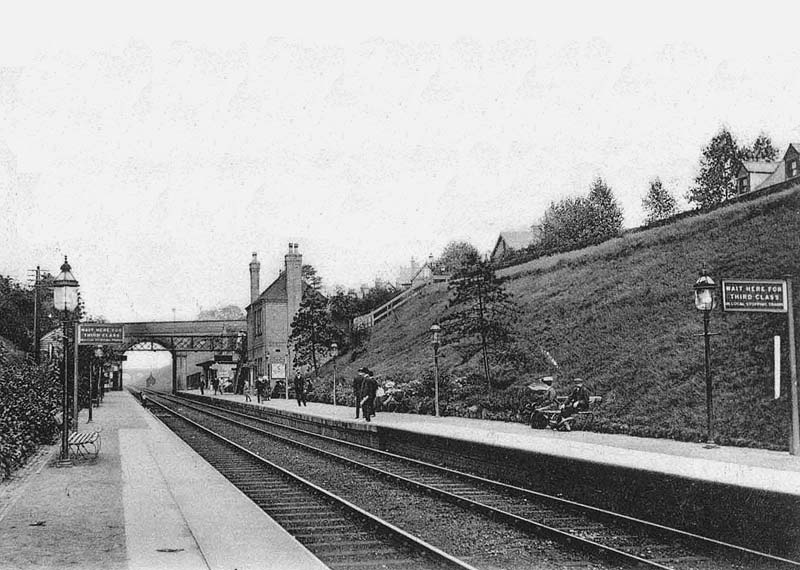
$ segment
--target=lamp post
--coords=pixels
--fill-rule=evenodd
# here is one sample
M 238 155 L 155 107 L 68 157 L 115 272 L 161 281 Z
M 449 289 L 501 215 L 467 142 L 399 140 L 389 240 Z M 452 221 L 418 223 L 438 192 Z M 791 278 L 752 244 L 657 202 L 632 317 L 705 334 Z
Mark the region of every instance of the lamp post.
M 331 345 L 331 350 L 333 358 L 333 388 L 332 393 L 333 405 L 335 406 L 337 405 L 336 374 L 336 364 L 338 353 L 338 345 L 335 341 Z
M 94 383 L 100 376 L 102 374 L 100 360 L 103 356 L 103 348 L 98 346 L 94 351 L 95 362 L 90 366 L 89 397 L 89 407 L 87 424 L 93 421 L 92 409 L 93 407 Z M 95 366 L 97 369 L 97 373 L 94 373 Z
M 68 311 L 73 311 L 78 305 L 78 283 L 71 272 L 71 268 L 65 255 L 64 264 L 60 267 L 61 271 L 53 283 L 53 294 L 54 308 L 62 310 L 63 356 L 62 417 L 62 438 L 59 465 L 64 467 L 72 465 L 69 457 L 68 440 L 68 342 L 67 334 L 68 326 Z
M 432 334 L 432 343 L 434 355 L 434 378 L 435 398 L 434 402 L 435 408 L 435 416 L 440 417 L 439 398 L 439 382 L 438 359 L 438 353 L 440 345 L 440 335 L 441 328 L 437 323 L 431 326 L 430 330 Z
M 703 313 L 704 332 L 703 332 L 705 352 L 705 370 L 707 413 L 707 447 L 715 447 L 715 443 L 713 429 L 712 379 L 711 378 L 710 355 L 710 337 L 709 328 L 710 314 L 716 305 L 716 285 L 712 278 L 708 276 L 704 267 L 701 273 L 701 275 L 694 284 L 695 305 L 697 309 Z

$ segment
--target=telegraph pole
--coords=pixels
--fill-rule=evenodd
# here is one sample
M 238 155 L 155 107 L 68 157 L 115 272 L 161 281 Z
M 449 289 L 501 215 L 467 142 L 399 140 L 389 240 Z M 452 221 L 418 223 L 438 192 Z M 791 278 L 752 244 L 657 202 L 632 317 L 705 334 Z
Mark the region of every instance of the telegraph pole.
M 37 265 L 36 269 L 29 270 L 29 281 L 32 273 L 34 284 L 34 307 L 33 324 L 34 346 L 34 360 L 38 365 L 40 362 L 40 352 L 41 348 L 40 343 L 40 339 L 41 335 L 40 330 L 40 319 L 39 314 L 40 310 L 39 295 L 39 289 L 41 286 L 41 278 L 42 272 L 41 267 Z

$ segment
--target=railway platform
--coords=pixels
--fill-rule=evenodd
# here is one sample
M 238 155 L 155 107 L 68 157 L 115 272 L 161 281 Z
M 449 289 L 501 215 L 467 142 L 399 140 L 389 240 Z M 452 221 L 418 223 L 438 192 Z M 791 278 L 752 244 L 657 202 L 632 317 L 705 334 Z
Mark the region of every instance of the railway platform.
M 533 429 L 523 424 L 467 418 L 426 416 L 379 412 L 370 424 L 355 418 L 354 408 L 311 402 L 300 408 L 294 400 L 272 399 L 258 406 L 275 421 L 460 470 L 555 495 L 731 543 L 800 557 L 800 458 L 782 452 L 736 447 L 707 447 L 702 444 L 579 431 L 563 432 Z M 244 405 L 244 397 L 226 394 L 217 398 Z
M 748 488 L 764 491 L 800 496 L 800 456 L 792 456 L 785 452 L 748 448 L 722 446 L 707 448 L 703 444 L 581 431 L 564 432 L 545 429 L 535 430 L 523 424 L 457 417 L 441 417 L 385 412 L 379 412 L 370 424 L 355 419 L 355 408 L 312 402 L 300 408 L 295 400 L 271 399 L 260 404 L 288 412 L 360 425 L 370 429 L 389 428 L 451 439 L 484 444 L 500 448 L 510 448 L 572 459 L 606 463 L 615 466 L 656 472 L 683 478 Z M 227 395 L 213 397 L 243 402 L 243 396 Z
M 87 425 L 85 409 L 79 419 L 80 432 L 102 428 L 102 448 L 97 458 L 76 459 L 72 468 L 57 468 L 59 445 L 43 448 L 26 467 L 0 486 L 0 569 L 71 568 L 114 570 L 271 568 L 276 569 L 321 569 L 325 566 L 156 419 L 127 392 L 108 392 L 102 405 L 94 410 L 94 422 Z

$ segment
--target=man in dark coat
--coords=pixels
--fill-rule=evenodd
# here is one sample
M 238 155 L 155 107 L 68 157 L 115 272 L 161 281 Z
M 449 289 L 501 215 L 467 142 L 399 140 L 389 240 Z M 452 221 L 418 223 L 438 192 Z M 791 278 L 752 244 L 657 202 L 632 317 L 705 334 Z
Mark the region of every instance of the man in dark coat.
M 299 406 L 306 406 L 305 387 L 305 379 L 299 374 L 294 377 L 294 386 L 296 398 Z
M 354 400 L 355 410 L 355 418 L 359 419 L 360 404 L 361 396 L 361 390 L 364 376 L 363 372 L 365 368 L 360 368 L 357 372 L 353 380 L 352 387 Z
M 376 396 L 378 385 L 371 370 L 364 368 L 364 377 L 361 388 L 361 399 L 364 417 L 365 421 L 370 422 L 370 418 L 375 414 L 374 407 L 374 403 Z
M 258 376 L 255 382 L 255 386 L 257 398 L 257 403 L 261 403 L 263 394 L 264 384 L 262 377 Z

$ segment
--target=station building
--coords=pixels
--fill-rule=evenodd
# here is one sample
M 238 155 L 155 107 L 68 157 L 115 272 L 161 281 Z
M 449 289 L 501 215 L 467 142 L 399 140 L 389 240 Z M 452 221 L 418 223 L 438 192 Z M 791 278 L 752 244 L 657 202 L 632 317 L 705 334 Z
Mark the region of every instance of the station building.
M 302 256 L 297 243 L 289 243 L 289 248 L 284 258 L 284 268 L 273 282 L 261 292 L 260 285 L 260 264 L 255 251 L 249 264 L 250 274 L 250 303 L 246 308 L 248 338 L 247 349 L 247 357 L 251 382 L 258 378 L 269 379 L 273 387 L 278 380 L 289 382 L 293 379 L 293 358 L 288 340 L 291 330 L 291 324 L 299 309 L 305 285 L 302 278 Z

